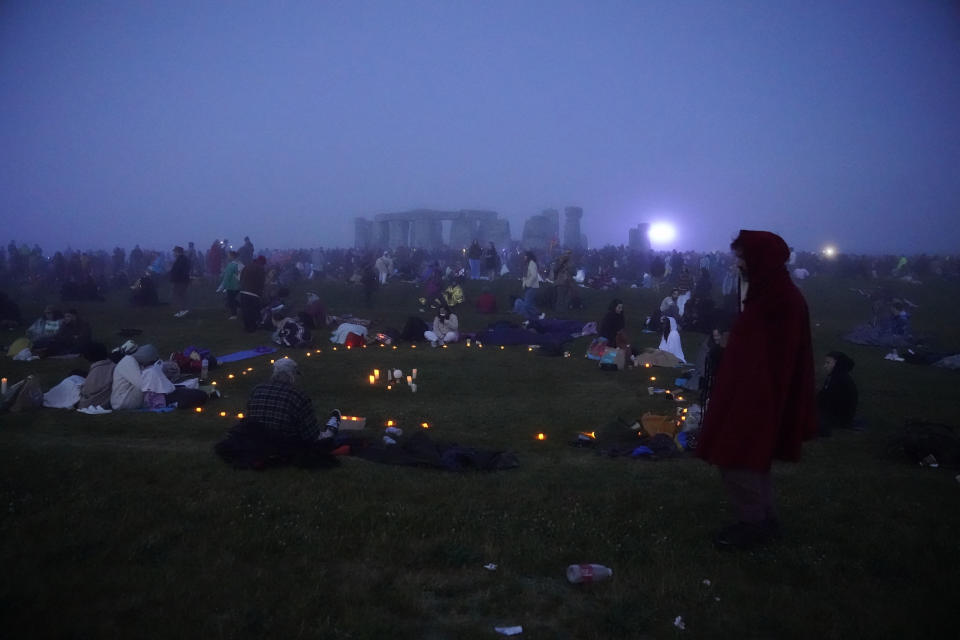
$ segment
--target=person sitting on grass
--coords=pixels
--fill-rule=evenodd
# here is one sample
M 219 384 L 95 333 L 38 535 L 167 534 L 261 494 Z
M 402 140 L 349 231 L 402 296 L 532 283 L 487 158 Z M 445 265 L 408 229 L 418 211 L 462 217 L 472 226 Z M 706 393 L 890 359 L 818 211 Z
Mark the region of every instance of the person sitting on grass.
M 59 330 L 63 317 L 62 313 L 53 306 L 49 304 L 44 310 L 42 315 L 35 321 L 31 324 L 26 333 L 31 342 L 35 342 L 43 338 L 53 337 Z
M 850 357 L 840 351 L 832 351 L 825 356 L 824 368 L 827 375 L 823 385 L 817 395 L 817 400 L 819 419 L 819 435 L 823 437 L 830 436 L 834 428 L 853 428 L 858 401 L 858 388 L 850 374 L 855 364 Z
M 459 328 L 457 315 L 451 312 L 450 308 L 443 304 L 438 310 L 433 322 L 432 330 L 428 330 L 424 332 L 424 337 L 430 342 L 432 347 L 438 347 L 442 344 L 453 343 L 459 341 Z
M 90 340 L 91 330 L 88 324 L 80 319 L 76 309 L 71 309 L 65 312 L 57 332 L 52 336 L 41 338 L 34 342 L 33 348 L 34 354 L 44 357 L 81 353 Z
M 93 406 L 98 406 L 105 409 L 109 409 L 112 389 L 113 374 L 115 365 L 109 358 L 108 352 L 104 344 L 97 342 L 93 342 L 87 345 L 83 355 L 91 363 L 89 371 L 80 389 L 80 398 L 77 405 L 78 410 Z
M 142 388 L 142 368 L 154 364 L 159 358 L 158 350 L 152 345 L 146 344 L 140 346 L 134 351 L 123 356 L 117 364 L 113 371 L 112 386 L 110 398 L 110 405 L 114 410 L 135 409 L 141 409 L 144 404 L 144 394 Z
M 325 425 L 321 427 L 316 417 L 311 399 L 298 385 L 300 374 L 297 363 L 289 358 L 276 359 L 270 381 L 255 386 L 248 400 L 246 415 L 231 429 L 226 438 L 216 445 L 215 450 L 225 461 L 237 467 L 260 469 L 268 466 L 293 462 L 301 466 L 330 466 L 336 462 L 329 454 L 339 430 L 341 415 L 337 409 L 331 412 Z
M 484 287 L 483 291 L 476 299 L 474 303 L 477 313 L 486 314 L 492 314 L 497 313 L 497 304 L 496 299 L 488 287 Z
M 662 351 L 666 351 L 677 357 L 682 363 L 686 362 L 677 326 L 677 320 L 670 316 L 663 316 L 661 319 L 661 340 L 658 348 Z
M 606 338 L 608 346 L 617 346 L 617 334 L 625 328 L 624 306 L 622 300 L 615 297 L 608 306 L 608 310 L 601 320 L 598 326 L 598 336 L 602 338 Z

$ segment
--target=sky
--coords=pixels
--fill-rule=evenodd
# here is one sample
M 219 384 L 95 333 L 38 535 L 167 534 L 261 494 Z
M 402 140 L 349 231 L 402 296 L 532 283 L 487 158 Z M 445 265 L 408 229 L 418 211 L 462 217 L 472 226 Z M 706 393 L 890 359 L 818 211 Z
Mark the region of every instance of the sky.
M 740 228 L 772 229 L 798 249 L 816 250 L 831 242 L 844 252 L 960 252 L 960 4 L 947 0 L 654 0 L 314 1 L 295 2 L 168 0 L 161 2 L 4 0 L 0 10 L 0 242 L 37 243 L 49 251 L 61 248 L 162 247 L 249 235 L 258 247 L 353 246 L 355 217 L 417 208 L 494 210 L 509 220 L 516 239 L 526 218 L 548 208 L 583 207 L 582 229 L 592 246 L 627 243 L 628 229 L 642 222 L 673 222 L 678 234 L 668 248 L 723 250 Z

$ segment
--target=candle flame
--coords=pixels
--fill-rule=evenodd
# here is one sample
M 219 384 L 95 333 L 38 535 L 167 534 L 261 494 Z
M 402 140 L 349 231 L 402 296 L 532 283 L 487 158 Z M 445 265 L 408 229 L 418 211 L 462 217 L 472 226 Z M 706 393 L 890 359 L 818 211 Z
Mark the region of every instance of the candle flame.
M 196 407 L 195 410 L 196 413 L 202 413 L 203 410 L 202 407 Z
M 395 421 L 391 419 L 388 419 L 386 422 L 386 426 L 390 427 L 395 425 Z
M 542 432 L 536 434 L 536 436 L 537 440 L 542 441 L 546 440 L 546 434 Z
M 238 412 L 235 416 L 239 419 L 243 419 L 245 417 L 243 413 L 242 412 Z
M 235 378 L 234 374 L 228 374 L 228 379 L 233 379 Z
M 422 421 L 421 426 L 423 429 L 429 429 L 430 427 L 429 423 L 425 422 L 423 422 Z
M 226 411 L 222 411 L 219 413 L 220 417 L 225 417 L 228 415 Z

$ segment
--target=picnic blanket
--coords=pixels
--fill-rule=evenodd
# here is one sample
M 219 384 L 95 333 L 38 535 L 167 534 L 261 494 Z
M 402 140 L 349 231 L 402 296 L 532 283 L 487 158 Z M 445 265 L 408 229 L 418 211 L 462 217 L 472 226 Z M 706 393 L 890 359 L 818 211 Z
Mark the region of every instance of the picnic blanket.
M 276 348 L 268 346 L 259 346 L 253 349 L 241 351 L 217 357 L 217 362 L 221 364 L 234 362 L 256 357 L 277 352 Z

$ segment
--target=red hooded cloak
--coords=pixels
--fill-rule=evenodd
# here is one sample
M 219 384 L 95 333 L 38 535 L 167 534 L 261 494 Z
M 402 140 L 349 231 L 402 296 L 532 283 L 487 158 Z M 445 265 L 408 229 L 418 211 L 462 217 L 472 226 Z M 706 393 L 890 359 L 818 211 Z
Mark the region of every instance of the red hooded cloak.
M 696 452 L 699 457 L 720 467 L 768 471 L 774 458 L 790 461 L 799 460 L 802 441 L 816 436 L 815 377 L 808 308 L 802 295 L 790 278 L 785 264 L 789 258 L 789 248 L 781 237 L 770 232 L 742 230 L 733 245 L 741 250 L 749 283 L 742 311 L 733 325 L 711 394 Z

